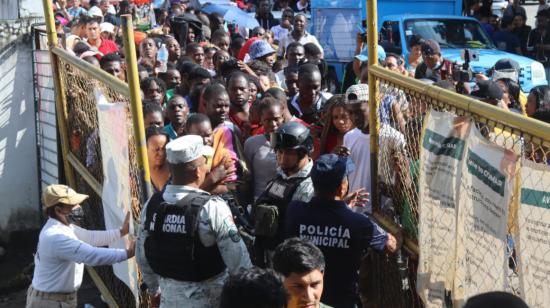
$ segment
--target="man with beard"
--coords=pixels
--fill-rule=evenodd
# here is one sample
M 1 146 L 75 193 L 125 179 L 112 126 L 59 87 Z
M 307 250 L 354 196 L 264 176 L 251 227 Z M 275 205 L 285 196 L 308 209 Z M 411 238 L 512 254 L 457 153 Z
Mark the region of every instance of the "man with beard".
M 244 73 L 238 72 L 234 72 L 229 78 L 227 82 L 228 87 L 227 91 L 229 96 L 230 103 L 229 118 L 231 122 L 237 126 L 241 133 L 244 141 L 248 137 L 250 133 L 249 112 L 250 106 L 248 103 L 249 93 L 248 78 Z
M 166 114 L 170 122 L 164 129 L 168 134 L 171 140 L 173 140 L 185 134 L 185 124 L 189 113 L 189 109 L 186 101 L 183 96 L 178 95 L 174 95 L 169 101 L 166 110 Z

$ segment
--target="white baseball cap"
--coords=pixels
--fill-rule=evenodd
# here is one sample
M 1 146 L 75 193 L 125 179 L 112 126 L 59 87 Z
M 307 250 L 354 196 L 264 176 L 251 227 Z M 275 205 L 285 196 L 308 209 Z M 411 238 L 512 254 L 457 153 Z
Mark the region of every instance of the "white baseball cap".
M 114 34 L 114 25 L 110 23 L 106 22 L 104 22 L 100 24 L 100 32 L 108 32 Z
M 205 156 L 212 157 L 214 153 L 214 149 L 212 147 L 204 145 L 203 138 L 197 135 L 185 135 L 169 142 L 166 147 L 166 157 L 168 162 L 172 164 L 181 164 L 193 161 L 201 156 Z

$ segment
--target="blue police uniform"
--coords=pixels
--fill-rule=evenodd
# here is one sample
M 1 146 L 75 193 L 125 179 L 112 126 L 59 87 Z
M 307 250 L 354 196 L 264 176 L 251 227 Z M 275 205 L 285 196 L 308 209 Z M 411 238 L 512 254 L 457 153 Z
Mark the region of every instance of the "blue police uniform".
M 309 239 L 323 252 L 326 264 L 324 279 L 324 287 L 322 302 L 333 307 L 355 307 L 359 301 L 357 282 L 358 282 L 358 273 L 363 255 L 368 247 L 378 250 L 383 250 L 388 239 L 388 234 L 375 223 L 366 215 L 353 212 L 343 201 L 323 199 L 319 197 L 313 197 L 309 203 L 295 201 L 289 204 L 287 212 L 286 233 L 287 237 L 297 237 Z

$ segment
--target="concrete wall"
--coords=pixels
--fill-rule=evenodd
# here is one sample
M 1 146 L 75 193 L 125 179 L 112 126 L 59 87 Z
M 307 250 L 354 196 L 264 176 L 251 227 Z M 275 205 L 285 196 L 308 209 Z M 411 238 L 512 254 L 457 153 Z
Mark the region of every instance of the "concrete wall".
M 32 66 L 32 54 L 30 44 L 19 42 L 5 47 L 0 55 L 0 193 L 0 240 L 5 240 L 9 233 L 13 231 L 39 227 L 40 221 L 37 164 L 37 156 L 35 130 L 35 123 Z
M 39 228 L 41 219 L 39 196 L 39 183 L 37 163 L 37 152 L 33 79 L 33 63 L 30 24 L 39 20 L 35 18 L 28 18 L 29 15 L 36 16 L 39 11 L 42 16 L 41 1 L 30 1 L 4 0 L 2 7 L 19 7 L 19 17 L 26 18 L 15 20 L 1 20 L 0 33 L 0 243 L 9 240 L 11 232 Z M 14 17 L 10 9 L 9 16 L 2 16 L 10 19 Z

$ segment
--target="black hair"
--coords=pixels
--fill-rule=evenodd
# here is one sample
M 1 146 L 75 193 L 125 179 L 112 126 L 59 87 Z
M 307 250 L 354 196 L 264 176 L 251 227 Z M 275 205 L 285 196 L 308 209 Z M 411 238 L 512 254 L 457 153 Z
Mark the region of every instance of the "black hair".
M 226 83 L 228 87 L 230 82 L 232 79 L 242 78 L 247 81 L 247 85 L 250 81 L 249 75 L 246 74 L 241 71 L 233 71 L 228 77 Z
M 188 80 L 191 81 L 197 79 L 211 79 L 211 74 L 205 69 L 199 66 L 197 66 L 193 68 L 193 69 L 188 75 Z
M 325 261 L 324 256 L 320 249 L 307 240 L 294 237 L 286 240 L 276 247 L 273 257 L 273 269 L 287 277 L 293 273 L 302 274 L 317 270 L 324 272 L 325 268 Z
M 409 37 L 409 46 L 411 47 L 419 45 L 421 45 L 424 43 L 424 39 L 421 36 L 417 35 L 413 35 Z
M 479 294 L 469 298 L 463 308 L 497 308 L 501 307 L 516 308 L 528 308 L 528 305 L 519 297 L 513 294 L 505 292 L 499 291 L 490 292 Z
M 177 68 L 182 76 L 187 76 L 196 68 L 201 66 L 197 64 L 196 64 L 189 60 L 184 59 L 183 60 L 181 56 L 178 60 L 177 64 Z
M 306 63 L 299 66 L 299 70 L 298 72 L 299 78 L 303 76 L 310 76 L 317 72 L 317 73 L 321 74 L 321 73 L 318 66 L 314 64 L 310 63 Z
M 205 87 L 205 89 L 203 95 L 203 97 L 206 103 L 216 95 L 222 93 L 227 93 L 226 89 L 222 84 L 218 83 L 213 83 Z
M 258 35 L 261 31 L 262 29 L 264 32 L 264 34 L 266 30 L 263 27 L 259 26 L 258 26 L 254 28 L 250 31 L 250 37 L 253 37 L 258 36 Z
M 189 54 L 199 49 L 199 48 L 203 48 L 197 43 L 190 43 L 186 46 L 185 51 L 186 55 L 190 56 L 189 55 Z
M 83 41 L 79 41 L 74 45 L 73 50 L 73 52 L 78 56 L 79 56 L 83 53 L 90 50 L 91 49 L 89 45 Z
M 215 31 L 211 34 L 211 42 L 214 42 L 225 37 L 229 37 L 228 33 L 226 32 L 222 29 L 219 29 Z
M 231 275 L 224 285 L 221 295 L 220 304 L 219 308 L 281 308 L 286 307 L 288 299 L 288 294 L 284 286 L 282 276 L 271 269 L 263 269 L 256 267 L 240 270 L 236 275 Z
M 264 96 L 267 97 L 272 97 L 282 102 L 287 100 L 286 93 L 281 88 L 277 87 L 272 87 L 265 91 Z
M 102 67 L 108 63 L 113 62 L 121 62 L 122 64 L 122 59 L 118 53 L 109 53 L 105 55 L 100 59 L 100 66 Z
M 167 91 L 166 90 L 166 86 L 165 82 L 161 79 L 157 77 L 146 77 L 140 84 L 140 86 L 141 90 L 145 91 L 152 83 L 153 82 L 155 82 L 162 91 L 163 92 Z
M 299 42 L 292 42 L 289 44 L 288 45 L 286 49 L 288 53 L 288 50 L 295 48 L 300 47 L 304 48 L 304 52 L 305 54 L 305 49 L 304 45 L 303 45 Z
M 229 48 L 231 49 L 235 49 L 244 44 L 245 40 L 241 35 L 236 35 L 232 37 L 231 40 Z
M 156 102 L 149 100 L 144 100 L 143 105 L 143 116 L 145 117 L 149 114 L 153 113 L 158 112 L 162 114 L 163 112 L 162 107 Z
M 167 132 L 162 128 L 156 125 L 150 125 L 145 131 L 146 138 L 146 142 L 148 142 L 149 139 L 154 136 L 160 135 L 165 136 L 169 141 L 169 136 Z
M 403 58 L 399 55 L 395 53 L 388 52 L 387 54 L 386 52 L 386 60 L 389 57 L 394 57 L 396 59 L 398 66 L 404 65 L 403 64 Z
M 316 44 L 312 43 L 308 43 L 304 45 L 303 44 L 304 50 L 306 55 L 313 56 L 320 56 L 322 53 L 321 49 Z M 288 48 L 287 49 L 288 51 Z
M 86 25 L 92 24 L 94 23 L 98 23 L 99 26 L 100 22 L 97 18 L 91 17 L 90 17 L 86 19 Z
M 210 124 L 210 120 L 209 117 L 202 113 L 193 113 L 189 115 L 185 124 L 185 130 L 188 131 L 192 125 L 202 124 L 200 123 L 209 122 Z
M 269 109 L 274 106 L 278 106 L 281 107 L 281 111 L 283 107 L 282 104 L 283 103 L 276 98 L 272 96 L 267 96 L 261 99 L 258 107 L 260 115 L 260 118 L 264 111 L 265 111 Z
M 233 58 L 231 58 L 223 63 L 220 68 L 220 72 L 219 72 L 222 77 L 227 77 L 235 71 L 240 71 L 237 60 Z
M 535 95 L 536 103 L 536 111 L 540 108 L 543 103 L 549 103 L 550 101 L 550 86 L 544 85 L 540 85 L 542 86 L 537 86 L 531 89 L 530 94 L 534 94 Z

